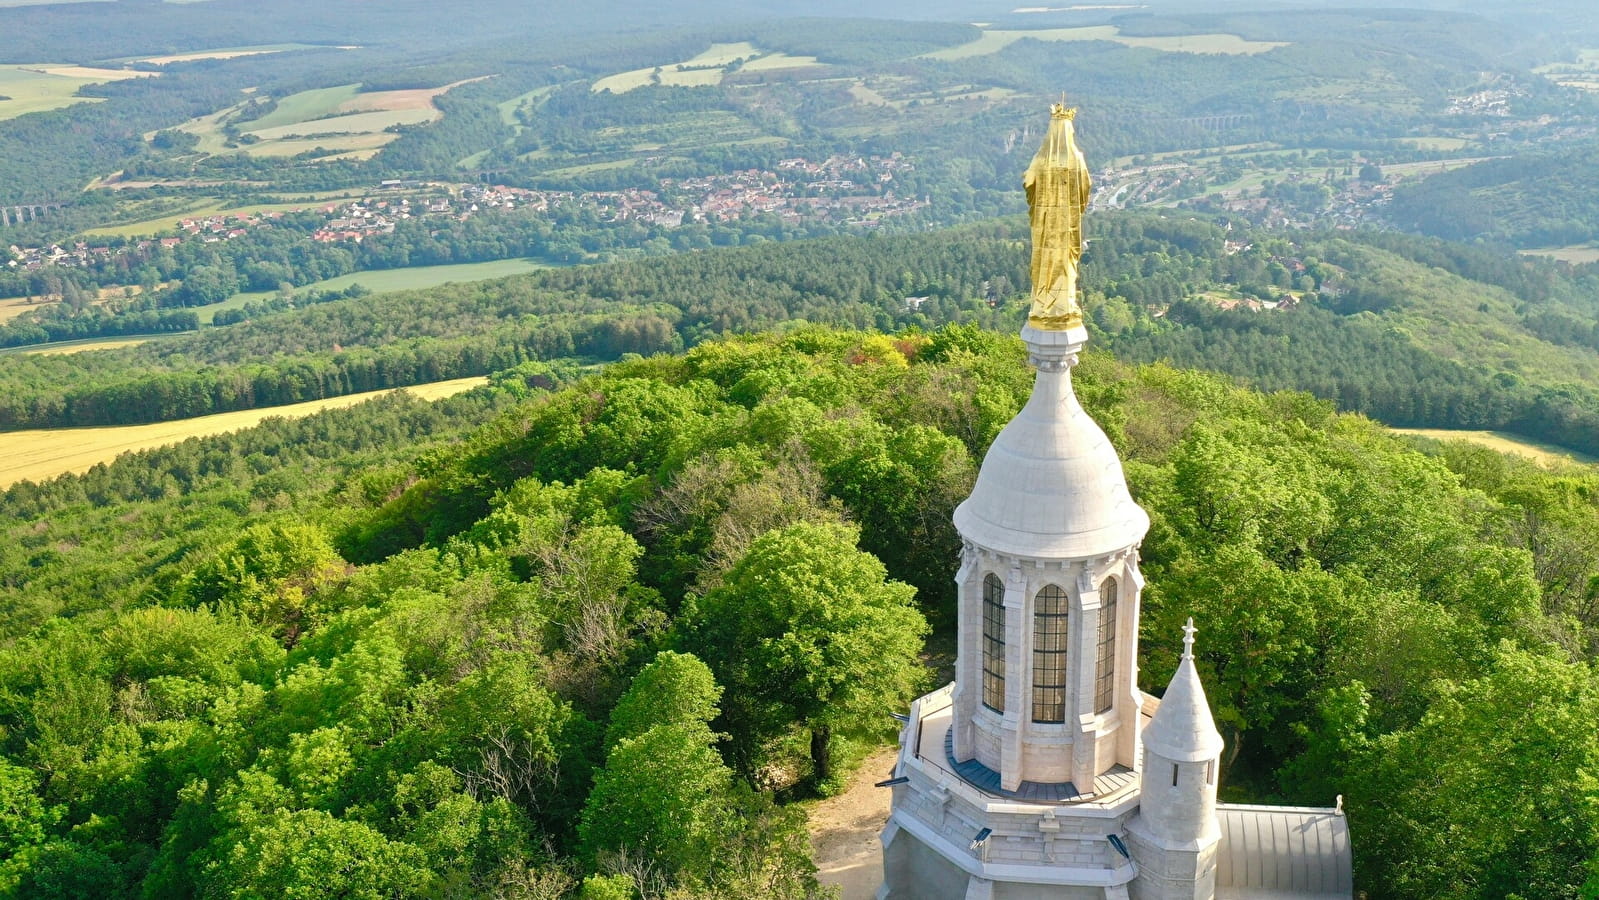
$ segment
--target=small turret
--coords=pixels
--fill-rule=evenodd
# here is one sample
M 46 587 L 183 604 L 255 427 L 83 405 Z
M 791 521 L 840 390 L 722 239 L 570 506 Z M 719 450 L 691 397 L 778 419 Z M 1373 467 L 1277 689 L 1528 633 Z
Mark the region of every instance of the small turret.
M 1139 842 L 1146 846 L 1144 883 L 1136 895 L 1153 900 L 1209 900 L 1215 896 L 1215 851 L 1221 835 L 1216 811 L 1218 764 L 1223 742 L 1215 724 L 1192 657 L 1195 630 L 1191 618 L 1185 627 L 1185 649 L 1179 665 L 1154 716 L 1142 733 L 1144 755 L 1139 818 L 1130 827 Z

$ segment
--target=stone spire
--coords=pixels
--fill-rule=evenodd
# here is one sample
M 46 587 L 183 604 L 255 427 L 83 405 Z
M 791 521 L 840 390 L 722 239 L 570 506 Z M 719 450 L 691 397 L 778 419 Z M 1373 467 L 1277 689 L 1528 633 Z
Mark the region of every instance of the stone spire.
M 1143 742 L 1146 750 L 1172 762 L 1196 762 L 1215 759 L 1223 748 L 1223 741 L 1216 727 L 1192 655 L 1195 629 L 1191 617 L 1185 626 L 1185 649 L 1178 668 L 1161 700 L 1158 710 L 1143 732 Z

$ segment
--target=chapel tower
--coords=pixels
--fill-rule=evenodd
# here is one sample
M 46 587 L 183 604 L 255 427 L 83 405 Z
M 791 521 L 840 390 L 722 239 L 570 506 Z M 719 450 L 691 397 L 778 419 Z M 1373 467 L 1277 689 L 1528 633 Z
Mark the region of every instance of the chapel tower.
M 1075 140 L 1074 111 L 1056 105 L 1048 132 L 1024 179 L 1032 229 L 1032 306 L 1021 336 L 1036 374 L 1031 397 L 987 451 L 972 493 L 953 513 L 963 544 L 958 574 L 958 649 L 954 682 L 915 701 L 905 722 L 893 778 L 893 812 L 883 832 L 884 877 L 879 900 L 1201 900 L 1272 896 L 1350 897 L 1352 891 L 1347 826 L 1338 810 L 1218 806 L 1220 739 L 1193 659 L 1190 621 L 1183 658 L 1162 700 L 1146 695 L 1137 686 L 1138 619 L 1142 586 L 1137 552 L 1150 520 L 1130 496 L 1116 449 L 1074 396 L 1070 373 L 1088 339 L 1078 298 L 1078 275 L 1091 179 Z

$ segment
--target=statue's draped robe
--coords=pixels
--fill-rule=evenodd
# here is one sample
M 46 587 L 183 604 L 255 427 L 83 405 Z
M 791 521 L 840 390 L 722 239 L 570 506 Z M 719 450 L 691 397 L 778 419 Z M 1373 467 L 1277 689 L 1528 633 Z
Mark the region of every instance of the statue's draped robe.
M 1045 140 L 1023 177 L 1029 207 L 1033 247 L 1031 264 L 1032 298 L 1029 325 L 1044 330 L 1061 330 L 1081 324 L 1081 311 L 1077 301 L 1078 269 L 1083 250 L 1082 219 L 1088 205 L 1091 183 L 1090 174 L 1080 150 L 1076 146 L 1072 118 L 1063 108 L 1055 107 Z

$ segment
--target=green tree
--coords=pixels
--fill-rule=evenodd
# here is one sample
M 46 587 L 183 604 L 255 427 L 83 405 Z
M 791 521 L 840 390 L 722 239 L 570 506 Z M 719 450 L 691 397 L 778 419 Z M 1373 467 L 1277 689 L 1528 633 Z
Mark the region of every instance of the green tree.
M 629 875 L 625 874 L 609 875 L 591 875 L 584 879 L 577 900 L 633 900 L 638 894 L 637 882 Z
M 407 843 L 389 840 L 368 825 L 339 819 L 318 809 L 272 813 L 238 836 L 228 852 L 204 876 L 202 888 L 206 895 L 249 900 L 272 897 L 291 897 L 306 900 L 345 898 L 352 900 L 391 900 L 395 898 L 427 896 L 435 876 L 426 866 L 423 851 Z
M 199 566 L 183 585 L 191 602 L 234 606 L 256 621 L 273 629 L 288 645 L 294 644 L 305 629 L 314 625 L 324 611 L 310 601 L 343 571 L 343 562 L 320 527 L 288 521 L 250 526 L 233 543 Z
M 1490 674 L 1457 685 L 1437 682 L 1438 697 L 1418 726 L 1379 737 L 1349 763 L 1348 808 L 1361 848 L 1357 856 L 1360 883 L 1383 886 L 1397 896 L 1480 898 L 1574 897 L 1599 849 L 1599 822 L 1593 813 L 1599 803 L 1599 732 L 1599 681 L 1590 667 L 1515 649 L 1501 646 Z
M 654 726 L 639 736 L 623 739 L 611 752 L 604 769 L 598 772 L 581 817 L 579 836 L 583 854 L 592 861 L 607 853 L 630 852 L 643 854 L 650 865 L 671 878 L 698 876 L 708 871 L 730 823 L 727 811 L 733 776 L 712 746 L 715 736 L 701 724 L 665 724 Z
M 723 693 L 708 666 L 692 654 L 663 651 L 635 676 L 627 691 L 613 708 L 606 734 L 606 747 L 615 746 L 620 740 L 638 736 L 659 724 L 708 725 L 720 714 L 719 702 Z
M 761 744 L 796 725 L 809 730 L 814 779 L 820 787 L 832 777 L 830 748 L 833 734 L 877 732 L 888 711 L 904 707 L 924 680 L 919 657 L 928 624 L 913 604 L 914 588 L 888 580 L 882 562 L 856 548 L 858 532 L 849 526 L 801 524 L 771 531 L 757 539 L 719 587 L 706 595 L 684 642 L 707 662 L 727 689 L 726 708 L 735 759 L 747 773 L 755 768 Z

